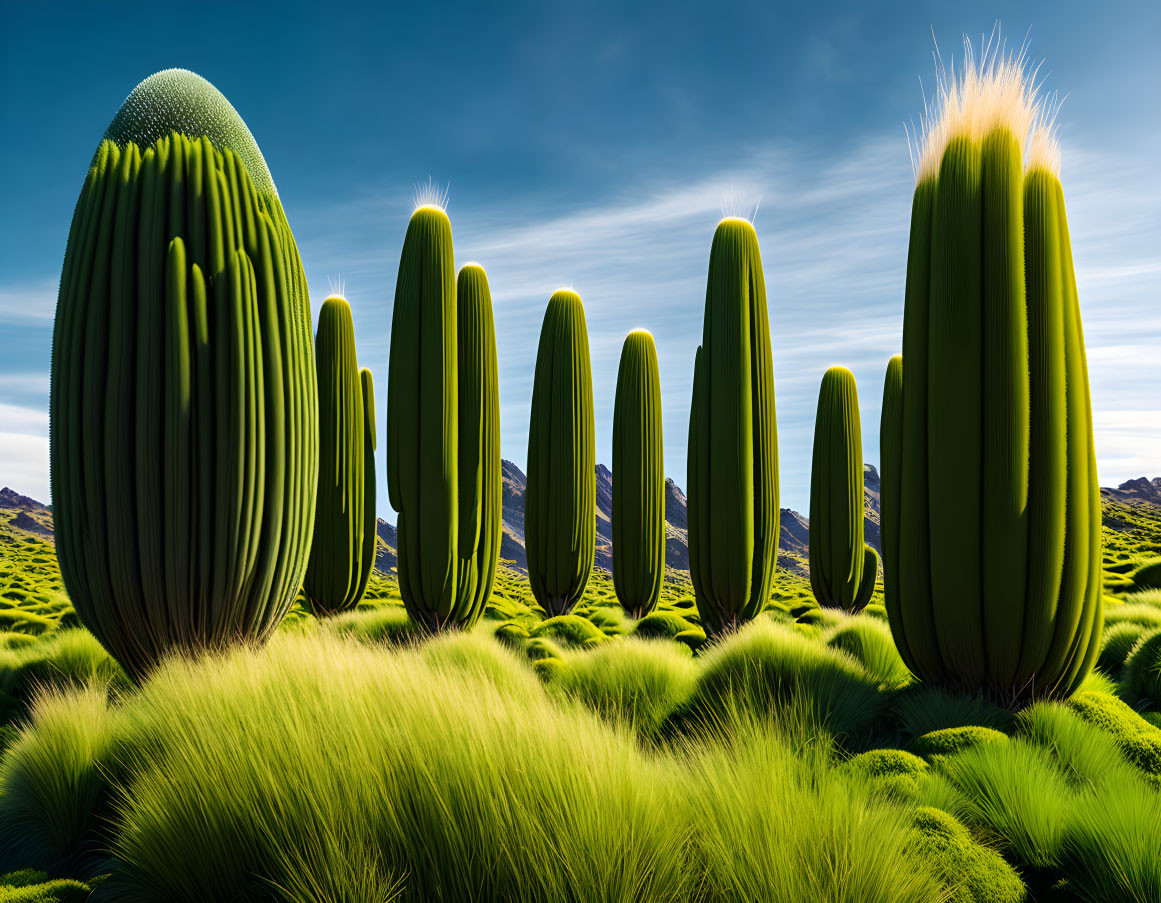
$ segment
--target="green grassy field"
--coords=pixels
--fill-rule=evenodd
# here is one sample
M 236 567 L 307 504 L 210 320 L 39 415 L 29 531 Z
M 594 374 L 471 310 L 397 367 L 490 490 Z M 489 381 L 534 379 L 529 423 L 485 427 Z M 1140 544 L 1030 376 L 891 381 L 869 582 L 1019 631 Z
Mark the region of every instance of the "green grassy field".
M 660 608 L 637 623 L 625 618 L 606 573 L 597 571 L 574 615 L 545 619 L 533 605 L 524 575 L 503 565 L 484 620 L 470 633 L 430 639 L 420 637 L 401 606 L 393 575 L 375 575 L 370 599 L 349 613 L 321 622 L 297 605 L 271 644 L 195 662 L 172 660 L 141 687 L 135 687 L 72 615 L 60 588 L 51 542 L 3 525 L 8 630 L 0 635 L 0 900 L 483 900 L 1154 901 L 1161 898 L 1161 727 L 1156 672 L 1161 592 L 1139 589 L 1132 576 L 1157 548 L 1161 519 L 1143 505 L 1106 510 L 1107 643 L 1098 671 L 1069 703 L 1042 703 L 1013 714 L 988 702 L 915 685 L 895 650 L 879 597 L 858 617 L 816 607 L 806 579 L 781 571 L 770 610 L 740 632 L 707 646 L 685 574 L 670 571 Z

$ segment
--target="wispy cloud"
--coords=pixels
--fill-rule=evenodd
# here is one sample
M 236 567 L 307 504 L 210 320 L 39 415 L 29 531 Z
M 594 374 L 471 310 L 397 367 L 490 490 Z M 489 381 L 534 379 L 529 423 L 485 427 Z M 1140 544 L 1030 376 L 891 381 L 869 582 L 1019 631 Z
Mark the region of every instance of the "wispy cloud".
M 610 460 L 612 406 L 620 344 L 630 328 L 647 327 L 657 339 L 663 382 L 667 471 L 685 484 L 685 450 L 693 356 L 700 338 L 709 247 L 724 198 L 762 199 L 756 222 L 762 246 L 775 357 L 783 504 L 806 510 L 813 425 L 819 379 L 828 365 L 841 363 L 855 371 L 861 390 L 865 459 L 878 463 L 878 425 L 883 372 L 889 355 L 899 352 L 912 180 L 906 149 L 898 135 L 872 136 L 829 158 L 792 143 L 756 147 L 739 165 L 697 178 L 661 174 L 585 205 L 554 209 L 546 195 L 458 202 L 453 185 L 450 209 L 459 264 L 475 259 L 488 269 L 496 314 L 501 380 L 502 454 L 524 464 L 531 382 L 541 318 L 552 290 L 572 285 L 585 299 L 593 360 L 599 460 Z M 1161 185 L 1153 162 L 1108 150 L 1064 147 L 1064 181 L 1086 332 L 1102 484 L 1161 473 L 1161 373 L 1156 350 L 1161 344 Z M 331 276 L 344 278 L 355 315 L 360 361 L 380 379 L 380 424 L 383 420 L 392 299 L 399 252 L 410 209 L 408 185 L 394 192 L 369 190 L 345 201 L 296 212 L 293 216 L 317 311 Z M 0 429 L 37 440 L 6 444 L 0 467 L 40 468 L 42 486 L 48 486 L 43 407 L 47 389 L 43 376 L 21 372 L 0 375 Z M 56 284 L 44 282 L 37 291 L 29 287 L 0 287 L 0 322 L 30 306 L 49 331 Z
M 51 324 L 54 316 L 57 298 L 58 282 L 56 278 L 15 285 L 0 285 L 0 325 Z

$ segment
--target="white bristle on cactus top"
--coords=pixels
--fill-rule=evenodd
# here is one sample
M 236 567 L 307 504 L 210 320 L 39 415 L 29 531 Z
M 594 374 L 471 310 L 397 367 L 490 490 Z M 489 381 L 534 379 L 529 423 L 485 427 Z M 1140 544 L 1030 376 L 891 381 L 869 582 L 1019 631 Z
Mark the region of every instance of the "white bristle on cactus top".
M 1007 127 L 1026 156 L 1026 169 L 1043 168 L 1058 173 L 1060 155 L 1055 132 L 1055 117 L 1060 104 L 1055 95 L 1041 95 L 1037 78 L 1040 66 L 1031 64 L 1024 45 L 1018 53 L 1007 52 L 998 29 L 986 41 L 981 38 L 982 52 L 977 58 L 970 40 L 965 35 L 963 61 L 957 71 L 954 59 L 945 67 L 936 46 L 936 90 L 930 101 L 924 97 L 924 112 L 917 127 L 908 131 L 908 144 L 916 182 L 937 177 L 942 157 L 949 143 L 960 136 L 980 141 L 995 129 Z

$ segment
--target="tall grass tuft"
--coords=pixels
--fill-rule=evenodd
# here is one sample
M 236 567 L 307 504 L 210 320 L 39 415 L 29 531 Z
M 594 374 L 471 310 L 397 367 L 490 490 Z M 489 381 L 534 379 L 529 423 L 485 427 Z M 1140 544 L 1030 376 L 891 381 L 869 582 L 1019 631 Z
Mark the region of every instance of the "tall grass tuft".
M 119 863 L 104 892 L 119 901 L 261 898 L 273 888 L 326 877 L 337 860 L 359 855 L 342 899 L 352 899 L 354 882 L 378 874 L 384 891 L 404 875 L 407 899 L 680 900 L 690 894 L 679 856 L 687 831 L 666 805 L 668 781 L 661 765 L 641 757 L 631 736 L 574 707 L 555 705 L 533 681 L 522 686 L 518 703 L 492 679 L 473 679 L 451 646 L 388 653 L 321 635 L 311 638 L 282 635 L 263 656 L 240 651 L 204 667 L 180 661 L 167 663 L 124 713 L 130 724 L 117 760 L 130 776 L 119 799 L 120 825 L 114 852 Z
M 782 712 L 802 713 L 814 724 L 829 731 L 836 739 L 855 741 L 868 732 L 885 710 L 888 698 L 877 690 L 879 681 L 847 653 L 826 647 L 798 633 L 795 629 L 767 619 L 758 620 L 729 636 L 701 656 L 702 671 L 688 711 L 695 718 L 715 719 L 725 698 L 741 711 L 776 720 Z

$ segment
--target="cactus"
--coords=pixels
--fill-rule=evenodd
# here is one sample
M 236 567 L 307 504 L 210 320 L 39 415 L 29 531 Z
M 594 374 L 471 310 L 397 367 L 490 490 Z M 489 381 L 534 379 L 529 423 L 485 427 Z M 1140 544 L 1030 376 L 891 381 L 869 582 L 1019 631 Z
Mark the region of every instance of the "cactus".
M 665 486 L 660 382 L 656 348 L 652 335 L 644 330 L 635 330 L 626 337 L 621 353 L 614 406 L 612 511 L 613 575 L 616 594 L 628 614 L 638 620 L 653 611 L 660 596 L 666 564 Z
M 456 288 L 450 220 L 440 206 L 420 205 L 411 215 L 400 260 L 392 321 L 387 408 L 387 471 L 389 499 L 397 514 L 399 589 L 408 614 L 425 629 L 436 631 L 456 623 L 458 563 L 458 386 Z
M 525 501 L 525 539 L 530 583 L 537 602 L 551 616 L 568 614 L 582 596 L 595 559 L 595 430 L 589 347 L 584 308 L 579 294 L 563 288 L 552 295 L 543 320 L 536 362 L 530 420 Z
M 874 589 L 879 557 L 873 548 L 864 544 L 864 498 L 861 429 L 856 382 L 852 372 L 839 366 L 826 370 L 821 384 L 817 410 L 811 475 L 809 565 L 812 590 L 820 605 L 856 613 L 868 604 Z
M 306 282 L 294 239 L 262 155 L 238 114 L 208 82 L 185 70 L 165 70 L 146 79 L 126 98 L 94 155 L 69 231 L 55 321 L 50 408 L 52 492 L 62 577 L 80 619 L 129 673 L 139 678 L 166 652 L 221 648 L 233 640 L 262 641 L 282 619 L 302 583 L 313 526 L 318 457 L 315 373 Z
M 374 554 L 373 540 L 370 551 L 371 562 L 366 561 L 368 524 L 374 525 L 374 495 L 367 493 L 364 481 L 374 467 L 368 467 L 367 451 L 370 444 L 372 466 L 374 434 L 368 435 L 374 419 L 365 413 L 363 380 L 357 367 L 354 330 L 350 306 L 344 297 L 333 295 L 322 302 L 316 336 L 316 367 L 318 379 L 319 441 L 319 473 L 314 531 L 310 558 L 304 581 L 304 594 L 308 605 L 317 616 L 331 615 L 356 606 L 364 592 Z
M 375 453 L 377 446 L 377 436 L 373 379 L 371 371 L 365 368 L 360 371 L 360 379 L 364 418 L 363 432 L 364 490 L 363 514 L 364 520 L 362 535 L 361 571 L 356 599 L 360 600 L 364 597 L 377 557 L 377 491 L 375 471 Z
M 460 269 L 457 282 L 459 437 L 458 491 L 459 511 L 457 599 L 455 621 L 469 628 L 482 614 L 490 596 L 497 568 L 501 538 L 502 492 L 497 355 L 490 291 L 486 273 L 479 265 L 469 264 Z
M 882 554 L 885 605 L 890 621 L 900 618 L 898 604 L 900 488 L 902 476 L 902 460 L 903 356 L 895 355 L 889 360 L 884 383 L 880 430 L 880 542 Z
M 905 302 L 902 449 L 897 616 L 890 621 L 902 656 L 922 679 L 988 692 L 1007 701 L 1066 696 L 1085 678 L 1098 652 L 1101 626 L 1100 515 L 1087 370 L 1055 140 L 1023 62 L 993 51 L 941 84 L 939 109 L 929 124 L 917 171 Z
M 722 220 L 715 231 L 710 258 L 702 342 L 696 354 L 689 435 L 688 472 L 688 524 L 691 580 L 706 634 L 720 634 L 763 611 L 771 594 L 779 531 L 777 440 L 772 360 L 764 279 L 757 236 L 750 222 L 732 217 Z

